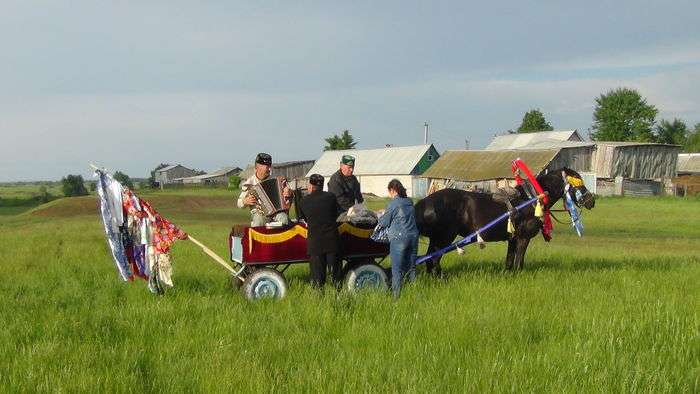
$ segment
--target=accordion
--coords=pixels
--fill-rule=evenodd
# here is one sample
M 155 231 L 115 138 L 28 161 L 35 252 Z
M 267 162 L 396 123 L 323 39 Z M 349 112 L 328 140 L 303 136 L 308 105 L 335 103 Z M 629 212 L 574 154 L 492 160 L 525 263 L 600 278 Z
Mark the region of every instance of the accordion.
M 250 192 L 258 199 L 258 203 L 265 216 L 271 216 L 279 212 L 289 210 L 291 203 L 282 195 L 284 190 L 287 186 L 287 180 L 283 177 L 275 177 L 266 179 L 251 187 Z

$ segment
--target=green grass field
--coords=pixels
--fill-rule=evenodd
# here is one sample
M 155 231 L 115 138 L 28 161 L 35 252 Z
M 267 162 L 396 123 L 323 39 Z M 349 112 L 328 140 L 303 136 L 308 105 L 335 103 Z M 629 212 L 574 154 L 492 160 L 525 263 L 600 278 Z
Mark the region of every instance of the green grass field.
M 355 392 L 503 392 L 698 392 L 700 384 L 700 200 L 611 198 L 598 200 L 595 210 L 584 212 L 585 236 L 580 240 L 571 229 L 556 223 L 553 242 L 547 244 L 539 237 L 532 242 L 523 273 L 503 272 L 505 244 L 491 244 L 483 250 L 470 246 L 463 257 L 453 253 L 444 259 L 445 280 L 422 276 L 394 303 L 388 294 L 371 293 L 354 296 L 329 290 L 320 295 L 308 286 L 308 266 L 298 265 L 284 273 L 291 285 L 287 298 L 279 302 L 248 303 L 230 287 L 226 272 L 190 243 L 182 240 L 174 246 L 175 287 L 163 297 L 150 295 L 143 280 L 124 284 L 118 278 L 107 249 L 94 197 L 63 199 L 20 212 L 0 207 L 0 392 L 73 391 Z M 234 194 L 225 190 L 203 189 L 140 193 L 164 215 L 226 258 L 230 225 L 246 221 L 246 212 L 234 208 Z M 380 208 L 386 201 L 374 199 L 370 206 Z

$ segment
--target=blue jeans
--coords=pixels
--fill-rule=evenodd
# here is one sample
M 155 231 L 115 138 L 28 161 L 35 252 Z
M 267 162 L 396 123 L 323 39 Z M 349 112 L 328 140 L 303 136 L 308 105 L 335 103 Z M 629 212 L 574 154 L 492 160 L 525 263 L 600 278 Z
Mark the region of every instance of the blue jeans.
M 392 291 L 394 298 L 398 298 L 404 276 L 409 281 L 415 280 L 416 272 L 416 263 L 418 240 L 418 236 L 416 235 L 390 241 L 390 255 L 392 266 Z

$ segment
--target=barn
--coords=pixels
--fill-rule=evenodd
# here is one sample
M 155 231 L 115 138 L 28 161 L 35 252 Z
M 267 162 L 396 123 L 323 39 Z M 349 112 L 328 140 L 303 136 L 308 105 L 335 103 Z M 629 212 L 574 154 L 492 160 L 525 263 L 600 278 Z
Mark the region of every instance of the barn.
M 523 151 L 549 149 L 556 149 L 560 151 L 547 167 L 548 169 L 566 166 L 579 172 L 591 180 L 587 184 L 592 192 L 601 195 L 637 195 L 642 196 L 663 194 L 672 191 L 671 180 L 675 175 L 677 156 L 680 151 L 680 146 L 653 143 L 633 142 L 584 141 L 577 130 L 564 130 L 496 136 L 486 149 L 488 151 Z
M 289 182 L 291 188 L 302 188 L 306 186 L 306 181 L 305 177 L 307 172 L 313 167 L 315 160 L 299 160 L 297 161 L 278 162 L 280 163 L 273 162 L 271 172 L 271 176 L 274 177 L 280 176 L 285 177 Z M 241 172 L 240 176 L 243 180 L 247 179 L 254 174 L 255 170 L 254 164 L 249 164 L 243 172 Z
M 432 144 L 424 145 L 397 147 L 387 147 L 375 149 L 325 151 L 306 175 L 307 179 L 313 172 L 323 175 L 328 183 L 331 175 L 339 169 L 341 157 L 347 154 L 356 157 L 354 174 L 360 183 L 362 192 L 384 197 L 387 196 L 387 185 L 393 179 L 399 179 L 406 188 L 409 197 L 424 197 L 427 193 L 427 180 L 422 177 L 423 173 L 433 165 L 440 155 Z
M 519 133 L 513 133 L 504 135 L 496 136 L 484 150 L 510 150 L 527 148 L 531 149 L 551 147 L 566 142 L 583 142 L 583 139 L 576 129 L 570 130 L 546 131 L 539 132 Z
M 681 196 L 688 196 L 700 194 L 700 153 L 686 153 L 678 155 L 677 172 L 677 177 L 673 179 L 675 194 Z
M 618 195 L 647 196 L 664 194 L 671 191 L 671 180 L 676 176 L 678 157 L 681 147 L 677 145 L 658 144 L 652 143 L 595 141 L 596 149 L 593 157 L 591 170 L 597 177 L 596 193 L 600 195 Z
M 225 167 L 210 173 L 188 177 L 175 179 L 173 183 L 178 183 L 194 185 L 228 185 L 228 180 L 230 176 L 238 175 L 243 170 L 238 167 Z
M 196 175 L 196 171 L 183 166 L 179 164 L 174 165 L 170 165 L 166 167 L 159 169 L 154 172 L 154 179 L 157 184 L 161 186 L 167 184 L 175 183 L 175 179 L 189 177 Z
M 578 168 L 570 166 L 574 170 L 581 172 L 586 183 L 595 183 L 590 175 L 586 180 L 583 170 L 590 166 L 590 156 L 589 151 L 593 148 L 591 144 L 584 146 L 578 146 L 569 150 L 562 148 L 511 150 L 488 151 L 484 150 L 469 150 L 447 151 L 422 175 L 430 180 L 430 192 L 447 187 L 473 191 L 494 192 L 497 188 L 515 184 L 511 167 L 512 161 L 518 158 L 522 159 L 536 175 L 563 167 L 567 163 L 579 164 Z

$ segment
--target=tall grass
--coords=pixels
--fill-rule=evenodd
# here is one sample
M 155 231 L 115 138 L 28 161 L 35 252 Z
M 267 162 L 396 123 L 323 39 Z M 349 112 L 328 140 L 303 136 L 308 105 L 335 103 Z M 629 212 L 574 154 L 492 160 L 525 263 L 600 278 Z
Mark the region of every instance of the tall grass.
M 308 267 L 299 264 L 284 273 L 290 282 L 288 297 L 280 302 L 248 303 L 229 286 L 227 275 L 192 244 L 181 241 L 174 246 L 175 287 L 162 298 L 148 294 L 144 282 L 120 283 L 110 260 L 93 196 L 60 200 L 21 215 L 0 217 L 0 391 L 264 391 L 355 391 L 408 392 L 553 391 L 561 392 L 700 391 L 700 226 L 700 201 L 675 199 L 600 199 L 595 209 L 584 213 L 586 234 L 581 240 L 560 224 L 555 226 L 554 240 L 547 244 L 537 237 L 528 253 L 525 270 L 519 273 L 503 272 L 504 244 L 490 244 L 486 249 L 468 248 L 465 255 L 450 254 L 443 260 L 447 278 L 437 279 L 421 275 L 394 303 L 387 294 L 370 293 L 354 296 L 329 290 L 319 293 L 307 286 Z M 159 211 L 226 257 L 226 237 L 232 224 L 246 220 L 246 213 L 234 208 L 234 195 L 224 190 L 155 191 L 147 196 Z M 369 205 L 382 207 L 385 200 L 372 200 Z

